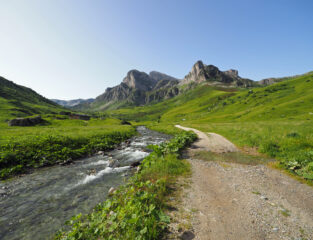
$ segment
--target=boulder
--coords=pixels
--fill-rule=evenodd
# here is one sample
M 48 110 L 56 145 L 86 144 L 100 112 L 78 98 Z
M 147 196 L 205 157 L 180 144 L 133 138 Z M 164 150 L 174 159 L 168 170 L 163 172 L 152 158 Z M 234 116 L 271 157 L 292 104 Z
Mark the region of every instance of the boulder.
M 112 167 L 111 168 L 115 167 L 115 166 L 117 162 L 115 159 L 110 159 L 108 163 L 108 167 Z
M 35 116 L 37 117 L 21 118 L 16 118 L 9 121 L 8 125 L 11 126 L 33 126 L 43 122 L 42 118 L 40 117 L 42 116 Z
M 97 154 L 100 155 L 104 155 L 104 151 L 98 151 Z
M 111 187 L 108 192 L 109 195 L 113 195 L 115 193 L 116 189 L 113 187 Z
M 140 161 L 137 161 L 132 163 L 131 164 L 130 166 L 133 168 L 136 167 L 140 165 Z
M 121 123 L 123 125 L 131 125 L 131 123 L 125 120 L 122 120 Z

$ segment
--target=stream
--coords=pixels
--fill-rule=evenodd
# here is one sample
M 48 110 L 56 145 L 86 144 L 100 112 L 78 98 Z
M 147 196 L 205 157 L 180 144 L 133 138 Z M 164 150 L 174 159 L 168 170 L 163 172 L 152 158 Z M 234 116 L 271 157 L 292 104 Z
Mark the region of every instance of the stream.
M 123 143 L 116 149 L 108 151 L 103 154 L 77 160 L 73 164 L 65 166 L 60 165 L 39 169 L 30 174 L 21 177 L 17 177 L 4 182 L 0 182 L 0 240 L 30 239 L 35 240 L 50 239 L 72 216 L 80 213 L 85 214 L 91 211 L 97 204 L 106 200 L 108 190 L 112 187 L 116 187 L 124 183 L 133 172 L 130 167 L 130 164 L 141 160 L 149 154 L 146 147 L 151 144 L 158 144 L 170 138 L 169 136 L 153 131 L 142 126 L 137 128 L 139 135 L 132 137 L 128 143 Z

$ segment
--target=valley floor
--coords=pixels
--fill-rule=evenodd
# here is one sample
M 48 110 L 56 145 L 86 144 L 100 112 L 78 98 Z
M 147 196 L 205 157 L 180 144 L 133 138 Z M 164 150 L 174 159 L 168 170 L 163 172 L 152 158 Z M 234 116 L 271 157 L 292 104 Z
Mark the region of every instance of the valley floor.
M 194 153 L 199 149 L 203 151 L 203 149 L 220 152 L 227 151 L 236 151 L 231 143 L 226 140 L 216 145 L 216 141 L 210 141 L 206 134 L 194 129 L 200 138 L 188 151 L 188 160 L 192 167 L 192 174 L 190 187 L 183 190 L 183 198 L 176 210 L 171 213 L 175 220 L 171 227 L 171 233 L 168 238 L 191 239 L 199 239 L 203 240 L 210 239 L 227 240 L 262 239 L 313 239 L 313 188 L 303 184 L 278 171 L 261 164 L 255 165 L 244 165 L 236 163 L 208 161 L 199 160 Z M 220 135 L 212 137 L 218 139 L 225 139 Z

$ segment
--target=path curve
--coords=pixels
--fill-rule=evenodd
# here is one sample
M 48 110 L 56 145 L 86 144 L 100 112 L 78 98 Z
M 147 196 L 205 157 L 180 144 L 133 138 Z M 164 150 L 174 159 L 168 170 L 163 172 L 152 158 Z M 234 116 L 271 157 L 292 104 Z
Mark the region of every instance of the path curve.
M 201 150 L 205 150 L 218 153 L 231 152 L 237 152 L 238 150 L 235 145 L 221 135 L 214 133 L 205 133 L 193 128 L 184 127 L 180 125 L 175 125 L 175 127 L 188 131 L 192 131 L 196 133 L 198 136 L 198 140 L 193 144 L 197 149 Z
M 217 151 L 234 150 L 234 144 L 230 145 L 229 141 L 219 135 L 212 134 L 209 138 L 201 131 L 176 125 L 180 129 L 191 130 L 198 134 L 199 140 L 196 144 L 197 149 L 189 149 L 189 161 L 192 167 L 191 188 L 184 188 L 182 202 L 177 207 L 177 211 L 171 214 L 175 223 L 171 228 L 174 236 L 167 239 L 174 239 L 223 240 L 255 240 L 280 239 L 289 240 L 302 239 L 313 240 L 313 188 L 297 181 L 278 171 L 263 165 L 243 165 L 235 163 L 229 163 L 206 161 L 193 158 L 192 151 L 203 150 Z M 191 231 L 181 232 L 180 226 L 189 224 L 185 221 L 190 221 Z M 222 143 L 219 147 L 215 146 L 216 142 Z M 185 218 L 188 213 L 190 217 Z

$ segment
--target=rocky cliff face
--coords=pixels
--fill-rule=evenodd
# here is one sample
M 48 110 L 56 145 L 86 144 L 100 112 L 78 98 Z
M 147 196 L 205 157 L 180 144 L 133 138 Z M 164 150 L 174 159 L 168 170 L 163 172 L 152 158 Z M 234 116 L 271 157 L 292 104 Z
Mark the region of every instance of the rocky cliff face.
M 123 79 L 123 83 L 127 85 L 129 88 L 146 91 L 151 91 L 157 82 L 158 81 L 153 78 L 152 78 L 147 74 L 144 72 L 140 72 L 136 70 L 132 70 L 128 72 L 126 77 Z
M 220 85 L 238 87 L 249 87 L 254 86 L 255 82 L 251 80 L 239 77 L 238 72 L 237 70 L 231 69 L 227 71 L 220 71 L 216 66 L 212 65 L 206 65 L 201 61 L 197 61 L 194 65 L 191 70 L 180 83 L 180 85 L 182 85 L 192 83 L 201 83 L 205 82 L 214 85 Z
M 176 93 L 178 94 L 178 90 L 172 90 L 179 82 L 179 80 L 175 78 L 165 74 L 154 71 L 149 74 L 135 70 L 130 70 L 127 74 L 122 83 L 112 88 L 107 88 L 105 92 L 101 95 L 96 98 L 94 102 L 89 105 L 93 108 L 102 109 L 106 109 L 111 107 L 113 103 L 120 102 L 124 102 L 130 104 L 138 105 L 142 105 L 154 101 L 159 101 L 163 99 L 168 98 L 172 96 Z
M 153 79 L 157 81 L 157 82 L 161 80 L 167 80 L 172 81 L 170 80 L 177 81 L 177 78 L 172 77 L 166 74 L 155 71 L 153 71 L 149 73 L 149 76 Z

